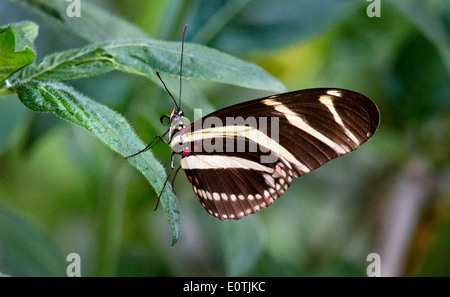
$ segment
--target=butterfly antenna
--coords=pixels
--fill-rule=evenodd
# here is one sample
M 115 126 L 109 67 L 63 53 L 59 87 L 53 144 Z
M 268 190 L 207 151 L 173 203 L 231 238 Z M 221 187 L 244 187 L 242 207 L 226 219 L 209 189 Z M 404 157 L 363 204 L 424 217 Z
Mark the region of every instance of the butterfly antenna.
M 159 79 L 162 83 L 164 87 L 165 88 L 169 95 L 172 99 L 177 109 L 178 111 L 179 109 L 179 105 L 177 104 L 175 99 L 171 93 L 162 79 L 160 75 L 158 70 L 157 69 L 156 73 Z
M 180 80 L 179 97 L 179 104 L 178 111 L 180 111 L 181 105 L 181 100 L 182 82 L 182 70 L 183 64 L 184 46 L 185 32 L 187 28 L 187 23 L 184 27 L 182 37 L 182 45 L 181 54 L 180 71 Z

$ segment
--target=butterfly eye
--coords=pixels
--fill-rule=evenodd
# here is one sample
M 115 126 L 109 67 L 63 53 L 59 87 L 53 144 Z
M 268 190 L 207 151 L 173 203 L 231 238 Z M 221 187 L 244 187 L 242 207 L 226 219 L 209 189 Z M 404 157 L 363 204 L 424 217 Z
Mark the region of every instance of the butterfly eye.
M 170 124 L 170 116 L 168 115 L 163 115 L 162 117 L 161 115 L 160 121 L 162 125 L 166 126 Z

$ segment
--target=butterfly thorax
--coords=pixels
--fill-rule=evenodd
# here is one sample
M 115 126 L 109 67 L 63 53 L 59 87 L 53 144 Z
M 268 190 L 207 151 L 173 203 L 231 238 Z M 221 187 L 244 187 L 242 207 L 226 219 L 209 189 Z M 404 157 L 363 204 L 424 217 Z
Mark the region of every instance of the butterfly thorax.
M 188 133 L 187 125 L 189 124 L 189 120 L 183 116 L 183 112 L 174 110 L 171 116 L 171 125 L 169 135 L 169 143 L 174 153 L 185 155 L 187 151 L 188 153 L 191 149 L 187 146 L 185 144 L 186 137 Z
M 174 110 L 170 116 L 170 122 L 171 126 L 169 130 L 169 143 L 171 144 L 173 143 L 175 139 L 174 138 L 175 134 L 185 128 L 183 113 L 182 111 L 177 111 L 175 108 Z

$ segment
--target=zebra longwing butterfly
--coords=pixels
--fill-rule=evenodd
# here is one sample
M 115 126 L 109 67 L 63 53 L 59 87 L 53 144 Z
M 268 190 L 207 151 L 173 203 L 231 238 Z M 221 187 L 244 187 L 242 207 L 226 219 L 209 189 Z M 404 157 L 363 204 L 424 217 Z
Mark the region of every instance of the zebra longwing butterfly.
M 331 160 L 354 150 L 367 141 L 378 128 L 380 116 L 377 106 L 368 98 L 356 92 L 337 88 L 320 88 L 303 90 L 274 95 L 234 105 L 214 112 L 189 125 L 181 110 L 181 77 L 179 105 L 175 100 L 157 73 L 176 105 L 171 115 L 161 116 L 161 123 L 171 126 L 162 136 L 158 136 L 145 148 L 133 156 L 148 149 L 161 140 L 172 147 L 172 170 L 174 154 L 181 154 L 181 165 L 199 201 L 209 214 L 220 220 L 235 220 L 254 213 L 270 205 L 288 189 L 294 178 L 299 177 L 317 168 Z M 168 142 L 163 138 L 168 133 Z M 183 56 L 183 41 L 181 60 Z M 180 78 L 182 70 L 181 61 Z

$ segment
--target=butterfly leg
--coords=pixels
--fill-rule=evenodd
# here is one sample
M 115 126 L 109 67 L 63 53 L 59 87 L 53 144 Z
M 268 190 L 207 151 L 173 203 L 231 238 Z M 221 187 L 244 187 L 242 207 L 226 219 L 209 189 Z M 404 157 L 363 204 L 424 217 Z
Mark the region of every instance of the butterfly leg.
M 175 154 L 172 150 L 171 159 L 171 167 L 173 171 L 174 168 L 174 156 Z
M 130 158 L 140 154 L 148 150 L 153 146 L 151 145 L 155 145 L 160 141 L 161 141 L 168 145 L 169 143 L 163 138 L 169 131 L 168 129 L 162 136 L 158 135 L 143 149 L 134 154 L 124 157 L 126 158 Z
M 166 179 L 164 183 L 160 193 L 158 197 L 157 203 L 155 207 L 155 211 L 156 210 L 159 204 L 160 199 L 167 183 L 169 179 L 171 174 L 169 174 Z M 181 168 L 181 166 L 179 166 L 175 172 L 175 173 L 172 180 L 171 184 L 173 192 L 175 193 L 174 186 L 174 181 L 178 173 Z M 172 156 L 174 155 L 173 153 Z
M 161 190 L 160 194 L 158 196 L 157 203 L 154 210 L 156 211 L 159 204 L 160 200 L 161 197 L 163 192 L 164 192 L 165 187 L 170 177 L 170 174 L 169 174 L 166 179 Z
M 178 173 L 181 168 L 181 165 L 180 165 L 175 172 L 175 173 L 172 180 L 171 185 L 174 192 L 176 194 L 174 187 L 174 181 Z

